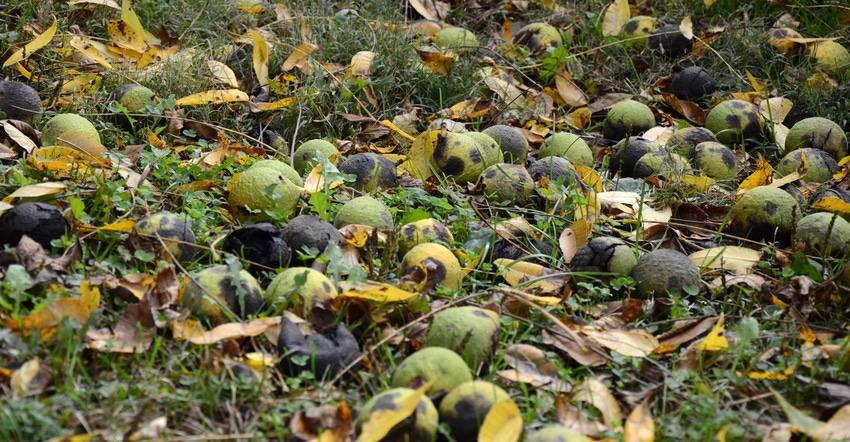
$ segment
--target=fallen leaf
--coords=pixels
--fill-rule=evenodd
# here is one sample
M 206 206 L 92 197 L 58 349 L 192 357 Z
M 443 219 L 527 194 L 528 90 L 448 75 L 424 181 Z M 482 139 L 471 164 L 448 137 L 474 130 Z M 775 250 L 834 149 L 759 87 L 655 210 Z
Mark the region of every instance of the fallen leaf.
M 624 427 L 623 442 L 653 442 L 655 439 L 655 425 L 647 403 L 644 403 L 634 408 L 626 420 Z
M 709 352 L 715 352 L 726 349 L 729 347 L 728 341 L 724 335 L 724 321 L 725 317 L 722 313 L 718 318 L 716 323 L 706 338 L 705 338 L 699 343 L 695 345 L 694 349 Z
M 734 270 L 748 270 L 754 267 L 760 260 L 762 255 L 761 251 L 738 246 L 723 246 L 703 250 L 692 253 L 688 258 L 695 264 L 702 268 Z
M 41 183 L 33 184 L 20 187 L 3 199 L 3 202 L 10 203 L 16 199 L 14 198 L 37 198 L 58 193 L 68 188 L 67 184 L 59 182 L 43 182 Z
M 398 424 L 409 417 L 415 412 L 420 401 L 426 392 L 433 385 L 437 378 L 435 378 L 421 386 L 403 400 L 397 403 L 398 407 L 397 409 L 372 410 L 369 416 L 369 420 L 364 423 L 362 431 L 357 440 L 359 442 L 379 442 Z
M 606 9 L 603 15 L 602 22 L 602 35 L 605 37 L 614 36 L 619 34 L 623 26 L 630 18 L 630 11 L 628 3 L 628 0 L 614 0 Z
M 57 21 L 55 16 L 53 16 L 53 23 L 49 28 L 21 48 L 12 53 L 5 61 L 3 65 L 4 68 L 21 61 L 28 57 L 36 51 L 42 48 L 52 41 L 57 29 Z
M 417 48 L 414 48 L 422 63 L 432 71 L 441 75 L 447 75 L 451 70 L 455 60 L 452 56 L 445 55 L 435 51 L 431 51 L 421 50 Z
M 599 410 L 601 414 L 606 428 L 611 431 L 615 431 L 623 422 L 623 417 L 621 408 L 607 386 L 595 377 L 588 377 L 581 382 L 574 390 L 572 396 L 572 400 L 576 402 L 585 402 Z
M 487 413 L 480 427 L 478 437 L 478 442 L 515 442 L 519 441 L 523 427 L 523 420 L 519 409 L 512 399 L 505 399 L 494 404 Z
M 253 62 L 254 72 L 259 86 L 264 87 L 269 84 L 269 70 L 268 66 L 269 54 L 269 46 L 262 36 L 253 30 L 249 30 L 249 34 L 253 42 Z
M 234 89 L 239 87 L 239 83 L 234 72 L 225 64 L 221 62 L 213 60 L 208 60 L 207 63 L 216 81 L 224 85 Z
M 236 89 L 228 90 L 210 90 L 194 94 L 181 98 L 176 101 L 176 105 L 180 106 L 213 104 L 234 103 L 249 102 L 249 97 L 246 93 Z

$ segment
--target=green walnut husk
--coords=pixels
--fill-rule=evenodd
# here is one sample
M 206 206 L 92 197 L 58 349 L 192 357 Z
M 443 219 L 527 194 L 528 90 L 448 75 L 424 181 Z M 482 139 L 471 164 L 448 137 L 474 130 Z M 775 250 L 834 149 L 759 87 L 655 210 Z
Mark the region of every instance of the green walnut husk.
M 307 173 L 315 166 L 316 162 L 317 153 L 321 152 L 325 158 L 329 159 L 339 152 L 333 144 L 325 140 L 319 139 L 313 139 L 302 143 L 294 152 L 292 160 L 292 166 L 299 174 L 303 175 Z
M 828 75 L 840 79 L 844 79 L 850 72 L 850 53 L 846 48 L 836 41 L 825 41 L 812 44 L 810 48 L 811 57 L 820 69 Z
M 245 319 L 258 313 L 263 303 L 263 292 L 258 282 L 250 273 L 243 269 L 235 275 L 227 265 L 219 265 L 204 269 L 192 275 L 191 279 L 187 281 L 181 299 L 181 305 L 195 314 L 207 319 L 213 326 L 231 322 L 228 312 L 235 315 L 235 320 Z
M 664 152 L 664 148 L 658 142 L 641 137 L 633 136 L 622 140 L 612 147 L 609 154 L 609 174 L 614 175 L 618 174 L 622 177 L 633 177 L 635 166 L 642 156 L 652 152 Z
M 609 111 L 603 123 L 603 133 L 606 138 L 613 140 L 621 140 L 629 136 L 638 135 L 655 126 L 656 122 L 655 117 L 651 109 L 645 104 L 632 100 L 625 100 L 614 105 Z
M 333 223 L 336 228 L 341 228 L 347 225 L 356 224 L 370 226 L 374 227 L 380 230 L 394 230 L 394 222 L 388 208 L 380 201 L 370 196 L 360 196 L 349 201 L 344 204 L 335 217 Z
M 439 408 L 440 423 L 444 423 L 450 428 L 452 436 L 458 441 L 472 441 L 477 440 L 479 430 L 487 414 L 496 403 L 505 400 L 510 400 L 509 394 L 500 387 L 485 381 L 472 381 L 460 385 L 450 392 L 442 401 Z
M 584 140 L 578 135 L 567 132 L 560 132 L 547 137 L 541 146 L 538 153 L 538 158 L 544 158 L 552 156 L 564 157 L 574 163 L 578 163 L 587 167 L 593 167 L 595 161 L 593 152 Z
M 486 161 L 491 155 L 474 139 L 460 133 L 448 132 L 444 135 L 439 133 L 432 155 L 432 160 L 438 171 L 454 180 L 458 185 L 476 181 L 486 167 Z
M 165 247 L 176 260 L 183 262 L 190 262 L 196 255 L 195 237 L 188 223 L 176 215 L 169 212 L 161 212 L 146 217 L 139 221 L 134 227 L 133 231 L 135 235 L 131 240 L 135 248 L 157 254 L 163 242 Z
M 790 152 L 797 149 L 808 148 L 813 148 L 822 150 L 828 153 L 834 158 L 839 161 L 848 155 L 848 143 L 847 136 L 839 125 L 829 119 L 818 117 L 811 117 L 801 120 L 793 125 L 787 134 L 784 148 L 784 152 Z
M 311 309 L 317 305 L 325 304 L 335 298 L 338 294 L 336 287 L 322 272 L 306 267 L 291 267 L 281 272 L 271 281 L 264 294 L 266 308 L 277 314 L 285 310 L 291 310 L 297 315 L 304 317 L 308 315 Z
M 684 294 L 684 287 L 701 287 L 699 268 L 683 253 L 669 249 L 659 249 L 642 255 L 632 271 L 632 277 L 637 283 L 636 296 L 646 299 L 652 296 L 659 297 L 667 297 L 671 291 Z
M 413 387 L 435 380 L 433 385 L 426 391 L 429 396 L 445 391 L 450 391 L 459 385 L 473 380 L 471 370 L 461 356 L 449 349 L 441 347 L 426 347 L 417 351 L 403 360 L 394 373 L 391 382 L 392 387 Z
M 811 148 L 804 148 L 789 152 L 779 163 L 774 170 L 781 176 L 786 176 L 798 170 L 802 163 L 802 157 L 805 156 L 807 166 L 806 173 L 800 179 L 805 182 L 825 183 L 831 179 L 838 168 L 837 162 L 826 152 L 822 150 Z
M 690 159 L 694 158 L 696 148 L 698 144 L 711 141 L 717 142 L 717 139 L 711 131 L 703 127 L 691 126 L 679 130 L 673 133 L 667 141 L 665 145 L 666 149 Z
M 658 20 L 653 17 L 641 15 L 630 18 L 623 26 L 620 32 L 620 36 L 629 39 L 626 43 L 628 45 L 646 45 L 650 36 L 658 27 Z
M 738 167 L 736 158 L 734 152 L 725 145 L 715 141 L 708 141 L 697 144 L 694 155 L 694 161 L 696 168 L 703 172 L 706 176 L 719 181 L 728 181 L 737 179 L 738 173 Z
M 467 131 L 463 134 L 478 142 L 482 149 L 482 155 L 484 159 L 485 167 L 504 162 L 504 155 L 495 139 L 488 135 L 482 132 Z
M 691 169 L 691 166 L 687 159 L 682 156 L 675 153 L 669 153 L 663 152 L 654 152 L 648 153 L 641 157 L 635 165 L 634 170 L 633 177 L 638 178 L 643 178 L 662 175 L 668 178 L 681 176 L 687 171 Z
M 297 205 L 301 194 L 299 188 L 278 171 L 268 167 L 249 168 L 246 171 L 233 177 L 229 185 L 230 190 L 228 200 L 231 214 L 240 222 L 251 221 L 261 222 L 274 220 L 273 212 L 292 213 Z
M 554 425 L 548 425 L 535 431 L 525 438 L 525 442 L 592 442 L 594 441 L 580 432 L 563 425 L 556 424 Z
M 563 40 L 558 29 L 551 25 L 539 22 L 529 24 L 523 27 L 517 32 L 513 38 L 513 44 L 524 46 L 528 48 L 534 53 L 541 53 L 550 48 L 555 48 L 563 44 Z
M 493 138 L 499 146 L 503 154 L 504 162 L 515 164 L 522 164 L 527 157 L 529 148 L 528 142 L 521 132 L 517 129 L 511 126 L 503 125 L 494 125 L 481 132 Z
M 396 186 L 396 165 L 392 160 L 377 154 L 370 152 L 360 152 L 349 157 L 339 165 L 339 170 L 344 173 L 356 175 L 356 180 L 352 187 L 365 192 L 372 192 L 378 189 L 388 189 Z
M 483 193 L 493 202 L 511 205 L 510 204 L 523 206 L 529 203 L 533 194 L 535 189 L 534 182 L 527 170 L 521 165 L 502 163 L 488 167 L 481 173 L 478 185 L 481 187 Z
M 403 257 L 408 251 L 418 244 L 430 242 L 434 242 L 449 246 L 453 243 L 454 239 L 448 228 L 437 220 L 432 218 L 427 218 L 403 225 L 401 228 L 397 239 L 398 247 L 398 254 Z
M 850 223 L 837 214 L 826 212 L 819 212 L 805 216 L 798 221 L 794 235 L 795 242 L 800 245 L 805 253 L 816 254 L 823 256 L 846 257 L 850 254 Z
M 745 140 L 752 140 L 757 139 L 761 136 L 764 125 L 764 120 L 756 106 L 750 102 L 734 99 L 721 102 L 710 110 L 706 118 L 705 127 L 715 134 L 718 141 L 726 145 L 737 144 L 743 144 Z
M 459 290 L 462 283 L 462 272 L 460 264 L 457 258 L 446 246 L 436 243 L 422 243 L 414 246 L 403 256 L 401 263 L 401 274 L 405 275 L 411 272 L 417 266 L 427 260 L 435 264 L 436 268 L 435 283 L 453 290 Z
M 100 142 L 100 135 L 98 131 L 90 121 L 83 117 L 77 114 L 66 113 L 64 114 L 57 114 L 45 123 L 42 129 L 41 138 L 42 146 L 48 146 L 55 145 L 59 136 L 68 131 L 74 130 L 82 132 L 86 134 L 93 140 Z
M 611 274 L 610 276 L 629 276 L 638 261 L 634 249 L 621 239 L 613 237 L 598 237 L 592 239 L 578 249 L 571 261 L 570 266 L 574 274 L 584 273 Z M 607 275 L 592 275 L 596 277 Z
M 784 243 L 788 242 L 795 229 L 797 221 L 801 216 L 801 210 L 795 198 L 783 190 L 775 187 L 767 186 L 759 186 L 748 191 L 737 201 L 730 212 L 729 229 L 733 234 L 755 240 L 776 240 Z
M 422 343 L 424 347 L 443 347 L 459 353 L 469 367 L 476 371 L 481 367 L 487 368 L 498 344 L 500 328 L 499 315 L 492 311 L 470 306 L 448 308 L 438 313 L 430 326 Z
M 580 178 L 575 168 L 570 161 L 565 158 L 554 156 L 550 156 L 538 160 L 531 165 L 527 170 L 534 180 L 542 178 L 546 178 L 552 182 L 557 182 L 560 178 L 564 178 L 564 184 L 567 186 L 573 185 L 579 182 Z
M 411 416 L 394 426 L 385 437 L 380 440 L 384 441 L 433 441 L 436 437 L 439 420 L 438 411 L 429 397 L 423 395 L 419 400 Z M 392 388 L 373 397 L 365 403 L 358 416 L 356 423 L 358 431 L 371 419 L 371 412 L 386 411 L 400 410 L 403 406 L 403 402 L 415 392 L 412 388 Z
M 443 49 L 476 48 L 480 45 L 479 41 L 473 32 L 464 28 L 458 27 L 451 27 L 440 30 L 433 36 L 433 44 L 438 47 Z
M 263 159 L 253 163 L 248 169 L 259 168 L 267 168 L 272 169 L 278 172 L 298 187 L 303 187 L 304 183 L 302 178 L 294 168 L 282 161 L 273 159 Z

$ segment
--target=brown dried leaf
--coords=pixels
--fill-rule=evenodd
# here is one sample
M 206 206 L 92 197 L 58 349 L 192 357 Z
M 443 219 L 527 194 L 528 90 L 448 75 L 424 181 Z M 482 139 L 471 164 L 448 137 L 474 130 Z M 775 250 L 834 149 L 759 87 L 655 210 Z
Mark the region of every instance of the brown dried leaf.
M 424 65 L 434 72 L 441 75 L 447 75 L 451 70 L 455 60 L 453 57 L 445 55 L 435 51 L 427 51 L 414 48 L 417 54 Z
M 544 330 L 542 333 L 542 342 L 547 345 L 553 345 L 579 364 L 585 366 L 598 366 L 607 363 L 608 359 L 605 350 L 592 341 L 577 333 L 573 335 L 579 340 L 577 341 L 565 335 L 560 330 L 553 333 Z
M 685 343 L 693 340 L 710 330 L 717 321 L 718 316 L 706 316 L 699 318 L 690 320 L 675 328 L 658 336 L 657 338 L 660 344 L 670 346 L 675 349 Z

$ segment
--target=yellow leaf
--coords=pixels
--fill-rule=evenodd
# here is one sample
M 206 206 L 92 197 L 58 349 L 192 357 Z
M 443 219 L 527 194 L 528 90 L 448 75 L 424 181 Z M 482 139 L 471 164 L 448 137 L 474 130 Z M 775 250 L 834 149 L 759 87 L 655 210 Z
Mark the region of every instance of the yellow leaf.
M 155 36 L 145 30 L 131 6 L 130 0 L 122 0 L 121 11 L 121 19 L 133 29 L 137 34 L 141 36 L 146 44 L 155 45 L 162 42 Z
M 698 175 L 686 174 L 681 177 L 683 182 L 691 185 L 695 187 L 697 191 L 703 192 L 706 191 L 716 184 L 715 180 L 707 176 L 703 175 Z
M 399 302 L 407 300 L 417 296 L 417 293 L 406 291 L 386 283 L 378 284 L 361 283 L 356 286 L 339 294 L 338 298 L 354 298 L 367 300 L 382 303 Z
M 435 73 L 442 75 L 447 75 L 452 68 L 455 60 L 452 56 L 445 55 L 434 51 L 426 51 L 414 48 L 423 64 Z
M 772 180 L 773 168 L 759 153 L 758 156 L 757 168 L 753 173 L 742 181 L 738 188 L 737 193 L 739 197 L 751 189 L 760 186 L 768 185 Z
M 244 363 L 259 372 L 263 372 L 265 369 L 272 368 L 275 366 L 276 357 L 262 352 L 253 352 L 245 354 L 243 361 Z
M 74 36 L 69 41 L 69 45 L 78 51 L 82 53 L 87 57 L 109 70 L 113 70 L 113 67 L 104 55 L 105 54 L 88 40 L 78 36 Z M 105 52 L 105 46 L 103 46 L 104 50 Z
M 90 317 L 90 311 L 87 305 L 82 301 L 78 299 L 66 298 L 60 298 L 51 302 L 44 308 L 28 315 L 18 321 L 14 319 L 5 319 L 5 327 L 17 333 L 22 333 L 26 334 L 35 331 L 40 331 L 42 335 L 41 340 L 45 341 L 51 338 L 55 332 L 56 328 L 63 319 L 68 318 L 77 320 L 80 323 L 84 323 Z
M 575 107 L 587 106 L 587 100 L 584 92 L 572 81 L 572 77 L 566 69 L 564 63 L 559 63 L 555 73 L 555 77 L 557 90 L 560 96 L 568 106 Z
M 289 71 L 297 67 L 302 70 L 308 66 L 308 58 L 310 54 L 319 48 L 317 45 L 308 42 L 304 42 L 296 48 L 283 64 L 281 69 L 284 71 Z
M 144 37 L 144 34 L 139 32 L 123 20 L 118 19 L 108 21 L 107 30 L 111 43 L 121 49 L 129 50 L 138 55 L 125 52 L 124 56 L 128 58 L 135 59 L 139 58 L 149 47 Z
M 763 380 L 782 381 L 786 380 L 792 376 L 795 370 L 795 366 L 793 365 L 780 372 L 760 371 L 755 371 L 747 373 L 747 378 L 755 380 Z M 740 376 L 743 374 L 737 371 L 736 375 Z
M 582 332 L 600 345 L 625 356 L 644 357 L 648 355 L 660 345 L 657 339 L 653 336 L 641 330 L 595 330 L 591 328 L 583 328 Z
M 782 123 L 793 107 L 793 102 L 786 98 L 782 97 L 774 97 L 758 102 L 759 113 L 766 119 L 775 123 Z
M 97 286 L 93 286 L 91 281 L 87 279 L 80 284 L 80 300 L 89 310 L 93 310 L 99 307 L 101 297 L 100 290 Z
M 40 370 L 40 359 L 37 357 L 24 363 L 19 369 L 14 372 L 10 381 L 10 386 L 20 397 L 29 392 L 29 384 L 38 374 Z
M 67 148 L 72 150 L 77 153 L 76 158 L 82 163 L 96 166 L 111 167 L 112 163 L 104 155 L 109 151 L 101 144 L 99 139 L 94 138 L 89 134 L 85 132 L 74 130 L 64 132 L 58 136 L 56 145 L 61 148 Z
M 603 16 L 602 29 L 602 34 L 604 37 L 615 36 L 619 34 L 623 25 L 630 19 L 630 11 L 628 3 L 628 0 L 615 0 L 612 4 L 607 7 Z
M 361 433 L 357 440 L 359 442 L 378 442 L 384 439 L 395 426 L 409 417 L 415 412 L 423 396 L 439 377 L 436 377 L 420 387 L 399 403 L 397 409 L 372 410 L 370 414 L 369 419 L 364 425 Z
M 574 167 L 579 175 L 579 179 L 587 185 L 597 192 L 602 192 L 602 185 L 603 181 L 597 172 L 593 169 L 582 165 L 577 163 L 573 163 Z
M 261 318 L 245 323 L 236 322 L 223 324 L 216 327 L 206 332 L 199 324 L 192 321 L 178 322 L 172 323 L 172 332 L 176 338 L 186 340 L 194 344 L 203 345 L 213 344 L 222 340 L 257 336 L 265 332 L 269 328 L 280 324 L 280 316 L 275 317 L 267 317 Z
M 566 276 L 558 273 L 551 269 L 526 261 L 522 261 L 499 258 L 493 262 L 500 270 L 500 274 L 511 287 L 523 286 L 539 290 L 545 293 L 555 293 L 559 291 L 567 281 Z
M 625 422 L 624 429 L 623 442 L 653 442 L 655 437 L 655 425 L 649 409 L 645 402 L 632 411 Z
M 415 138 L 404 131 L 390 121 L 385 119 L 381 121 L 381 124 L 389 128 L 400 135 L 412 141 L 416 139 Z
M 208 66 L 212 72 L 213 76 L 218 82 L 235 89 L 239 87 L 239 83 L 234 72 L 224 63 L 214 60 L 208 60 L 207 62 Z
M 249 102 L 249 108 L 251 112 L 264 112 L 276 110 L 284 108 L 289 107 L 296 103 L 296 99 L 292 97 L 287 97 L 271 102 Z
M 112 223 L 108 224 L 101 227 L 100 230 L 119 232 L 130 232 L 134 227 L 136 223 L 133 219 L 123 219 Z
M 377 53 L 369 51 L 360 51 L 353 56 L 349 68 L 349 76 L 357 76 L 366 79 L 370 78 L 372 62 Z
M 515 85 L 495 75 L 485 75 L 483 79 L 488 88 L 501 98 L 504 103 L 509 107 L 515 109 L 521 109 L 526 110 L 529 106 L 529 101 L 526 97 L 526 94 Z
M 193 105 L 215 104 L 232 103 L 248 102 L 249 98 L 247 94 L 239 90 L 233 89 L 228 90 L 211 90 L 190 95 L 177 100 L 176 105 L 180 106 Z
M 519 440 L 522 432 L 523 422 L 519 409 L 513 400 L 506 399 L 495 403 L 487 413 L 479 431 L 478 438 L 478 442 L 515 442 Z
M 90 5 L 96 5 L 105 6 L 117 10 L 121 10 L 121 6 L 117 4 L 114 0 L 69 0 L 68 3 L 69 7 L 73 8 L 82 6 L 83 7 Z
M 96 437 L 101 436 L 102 432 L 98 430 L 90 433 L 74 435 L 63 436 L 59 436 L 45 441 L 43 442 L 89 442 Z
M 267 42 L 259 34 L 253 30 L 249 30 L 249 33 L 253 41 L 253 64 L 255 75 L 260 86 L 265 86 L 269 84 L 269 71 L 268 67 L 269 49 Z
M 407 155 L 407 160 L 403 163 L 403 167 L 411 176 L 424 182 L 430 177 L 434 175 L 435 168 L 432 163 L 432 156 L 439 131 L 434 131 L 426 130 L 415 139 Z
M 813 209 L 821 210 L 841 214 L 850 214 L 850 204 L 839 197 L 835 196 L 824 196 L 813 203 L 811 207 Z
M 834 414 L 826 424 L 815 430 L 807 432 L 809 436 L 817 440 L 828 441 L 834 441 L 841 440 L 845 441 L 850 440 L 850 405 L 845 405 Z
M 3 199 L 3 202 L 10 203 L 16 198 L 35 198 L 54 194 L 62 191 L 67 188 L 67 184 L 59 182 L 44 182 L 25 186 L 19 188 L 7 197 Z
M 685 38 L 691 40 L 694 38 L 693 25 L 692 19 L 690 15 L 688 15 L 682 20 L 678 28 Z
M 704 3 L 706 7 L 709 7 L 713 5 L 716 1 L 717 0 L 704 0 Z
M 602 381 L 594 377 L 589 377 L 576 387 L 573 393 L 573 400 L 577 402 L 585 402 L 597 408 L 602 415 L 605 424 L 608 430 L 614 430 L 615 425 L 622 425 L 623 419 L 622 411 L 616 399 Z
M 759 94 L 763 94 L 764 92 L 764 88 L 752 74 L 749 70 L 745 69 L 748 79 L 750 82 L 755 92 Z
M 760 251 L 738 246 L 721 246 L 707 249 L 695 252 L 689 255 L 690 260 L 700 267 L 715 269 L 740 270 L 745 270 L 753 268 L 760 260 L 762 252 Z
M 57 29 L 57 21 L 54 15 L 53 20 L 53 24 L 41 34 L 28 43 L 22 48 L 16 51 L 4 62 L 3 66 L 4 68 L 23 60 L 34 52 L 48 44 L 51 41 L 55 34 Z
M 710 352 L 716 352 L 728 348 L 728 342 L 723 333 L 724 331 L 724 322 L 725 318 L 724 314 L 721 314 L 716 323 L 706 338 L 705 338 L 699 343 L 695 345 L 695 349 Z

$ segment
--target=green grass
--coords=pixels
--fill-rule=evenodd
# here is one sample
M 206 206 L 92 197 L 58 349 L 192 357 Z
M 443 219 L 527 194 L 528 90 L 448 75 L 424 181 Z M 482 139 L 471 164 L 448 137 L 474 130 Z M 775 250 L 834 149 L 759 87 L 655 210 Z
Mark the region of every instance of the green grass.
M 267 154 L 285 160 L 291 148 L 313 138 L 357 142 L 351 151 L 368 148 L 367 125 L 348 121 L 345 113 L 387 121 L 416 107 L 421 113 L 420 130 L 453 104 L 469 99 L 492 100 L 496 111 L 464 122 L 478 130 L 497 123 L 523 125 L 531 120 L 555 130 L 555 123 L 503 104 L 477 72 L 496 65 L 526 88 L 555 87 L 551 66 L 566 61 L 576 82 L 593 101 L 610 93 L 632 93 L 642 101 L 659 92 L 655 84 L 685 67 L 698 64 L 714 74 L 719 90 L 702 105 L 752 90 L 746 71 L 795 105 L 789 121 L 816 115 L 834 120 L 847 130 L 850 117 L 844 85 L 835 91 L 809 85 L 810 61 L 779 56 L 770 46 L 765 32 L 784 11 L 794 14 L 805 37 L 833 37 L 850 46 L 850 27 L 839 21 L 843 5 L 793 0 L 782 7 L 773 2 L 720 0 L 708 9 L 701 0 L 663 2 L 645 13 L 672 24 L 691 14 L 698 33 L 716 25 L 727 29 L 703 54 L 668 61 L 648 48 L 622 45 L 598 32 L 605 1 L 568 2 L 565 13 L 552 13 L 542 3 L 530 2 L 528 12 L 507 11 L 491 5 L 480 10 L 453 7 L 448 22 L 474 30 L 487 49 L 461 52 L 449 75 L 438 75 L 421 66 L 415 50 L 429 44 L 402 25 L 414 15 L 407 1 L 321 2 L 302 0 L 285 3 L 294 20 L 280 21 L 269 3 L 264 13 L 252 15 L 227 2 L 188 0 L 170 2 L 149 0 L 132 2 L 141 22 L 150 32 L 162 27 L 179 39 L 187 57 L 167 60 L 157 74 L 144 74 L 121 68 L 104 74 L 97 89 L 76 97 L 66 108 L 52 108 L 32 126 L 39 129 L 54 112 L 80 112 L 96 124 L 115 164 L 144 175 L 153 187 L 134 188 L 116 174 L 90 177 L 75 171 L 71 180 L 32 167 L 24 158 L 0 161 L 0 199 L 25 185 L 62 180 L 71 183 L 66 191 L 43 197 L 89 225 L 99 226 L 168 209 L 191 222 L 200 247 L 196 260 L 178 266 L 158 256 L 133 253 L 123 232 L 82 233 L 83 257 L 50 284 L 36 284 L 21 266 L 7 264 L 20 258 L 11 247 L 2 252 L 0 299 L 0 439 L 24 441 L 95 432 L 104 440 L 120 440 L 158 418 L 167 418 L 164 440 L 208 439 L 218 436 L 242 440 L 292 440 L 291 418 L 298 412 L 347 403 L 356 419 L 359 407 L 372 396 L 389 388 L 392 370 L 421 343 L 421 335 L 408 335 L 398 343 L 377 345 L 392 333 L 352 305 L 336 315 L 356 324 L 368 365 L 330 384 L 308 372 L 293 376 L 271 366 L 259 374 L 237 359 L 249 352 L 276 354 L 276 343 L 260 336 L 205 347 L 176 339 L 168 329 L 154 329 L 150 351 L 130 355 L 90 349 L 86 331 L 116 328 L 129 303 L 104 287 L 100 306 L 86 323 L 63 321 L 54 337 L 41 343 L 39 335 L 19 336 L 6 326 L 62 297 L 79 297 L 82 281 L 101 275 L 157 274 L 162 267 L 173 267 L 181 277 L 215 263 L 222 237 L 233 229 L 227 213 L 227 182 L 255 159 L 238 154 L 210 167 L 198 162 L 217 145 L 215 140 L 195 140 L 188 131 L 168 139 L 164 119 L 137 118 L 132 130 L 119 128 L 108 116 L 108 95 L 114 88 L 132 81 L 153 89 L 161 101 L 155 115 L 175 109 L 174 99 L 217 87 L 206 62 L 223 61 L 240 77 L 252 73 L 252 47 L 234 42 L 251 28 L 272 26 L 274 34 L 269 60 L 269 77 L 291 74 L 299 81 L 272 91 L 272 98 L 294 97 L 292 107 L 258 115 L 239 105 L 184 106 L 185 119 L 213 124 L 238 143 L 250 144 L 260 126 L 276 131 L 283 139 Z M 815 330 L 834 333 L 826 342 L 845 347 L 846 300 L 814 305 L 802 292 L 805 274 L 818 283 L 843 270 L 848 258 L 795 257 L 792 247 L 767 250 L 755 270 L 769 282 L 763 291 L 741 286 L 670 293 L 670 311 L 655 317 L 651 303 L 629 324 L 659 337 L 683 320 L 724 313 L 731 338 L 729 350 L 699 356 L 695 370 L 680 370 L 686 356 L 684 347 L 666 356 L 628 357 L 615 354 L 601 367 L 583 367 L 552 346 L 543 345 L 541 329 L 557 330 L 547 314 L 493 296 L 506 282 L 489 259 L 497 237 L 488 229 L 517 215 L 530 222 L 536 242 L 515 241 L 532 253 L 520 260 L 542 263 L 559 275 L 569 274 L 558 236 L 575 221 L 574 207 L 587 198 L 569 185 L 554 183 L 540 193 L 564 196 L 557 205 L 550 201 L 524 207 L 495 207 L 475 193 L 442 178 L 424 187 L 400 187 L 375 194 L 389 206 L 397 224 L 430 215 L 452 230 L 457 250 L 474 262 L 460 292 L 441 289 L 410 304 L 387 307 L 388 321 L 396 330 L 419 320 L 431 307 L 424 300 L 451 303 L 467 296 L 473 305 L 497 304 L 502 310 L 500 341 L 491 372 L 479 376 L 509 389 L 528 430 L 558 421 L 555 392 L 506 381 L 495 373 L 510 368 L 503 350 L 519 342 L 539 347 L 572 386 L 595 376 L 612 391 L 625 414 L 647 399 L 659 440 L 713 440 L 726 430 L 726 440 L 760 440 L 766 426 L 788 420 L 767 388 L 773 388 L 796 406 L 812 405 L 821 421 L 830 417 L 818 408 L 835 402 L 818 382 L 849 382 L 846 356 L 804 363 L 798 324 L 789 312 L 771 303 L 770 294 L 795 305 Z M 30 38 L 28 23 L 48 24 L 55 13 L 63 36 L 72 31 L 103 39 L 117 12 L 103 7 L 71 11 L 65 2 L 25 2 L 0 12 L 0 52 L 7 55 Z M 573 274 L 570 299 L 543 309 L 554 317 L 593 322 L 609 304 L 635 293 L 636 281 L 630 277 L 586 278 Z M 543 20 L 573 33 L 565 50 L 537 55 L 521 51 L 514 59 L 501 53 L 501 25 L 508 16 L 518 25 Z M 56 43 L 33 54 L 26 66 L 43 80 L 30 83 L 43 98 L 53 97 L 76 65 L 55 51 Z M 682 183 L 667 181 L 658 186 L 641 184 L 638 192 L 675 207 L 688 203 L 728 207 L 734 202 L 727 189 L 701 193 Z M 391 238 L 386 244 L 366 246 L 359 255 L 373 267 L 350 277 L 398 283 L 398 261 Z M 38 357 L 50 379 L 41 391 L 19 397 L 6 376 Z M 320 191 L 299 209 L 332 220 L 342 202 L 356 195 L 347 188 Z M 630 238 L 643 222 L 605 212 L 591 234 Z M 369 82 L 378 105 L 369 102 L 365 82 L 347 77 L 344 68 L 359 51 L 375 51 Z M 315 75 L 280 69 L 289 54 L 307 38 L 319 48 L 310 56 Z M 669 240 L 688 249 L 738 243 L 723 233 L 703 235 L 693 233 Z M 779 372 L 793 366 L 797 375 L 816 379 L 755 380 L 745 376 L 752 371 Z M 378 148 L 396 147 L 394 153 L 405 154 L 411 145 L 384 137 L 373 141 Z M 328 274 L 345 270 L 340 249 L 334 250 Z M 659 246 L 657 242 L 629 241 L 638 255 Z M 585 128 L 589 138 L 601 131 L 602 111 Z M 61 253 L 75 241 L 70 235 L 54 243 L 53 253 Z M 763 139 L 755 149 L 778 161 L 770 142 Z M 156 149 L 146 130 L 166 140 L 167 149 Z M 584 403 L 581 413 L 596 419 L 601 412 Z M 13 66 L 2 74 L 26 82 Z M 658 103 L 651 103 L 663 114 L 675 115 Z

